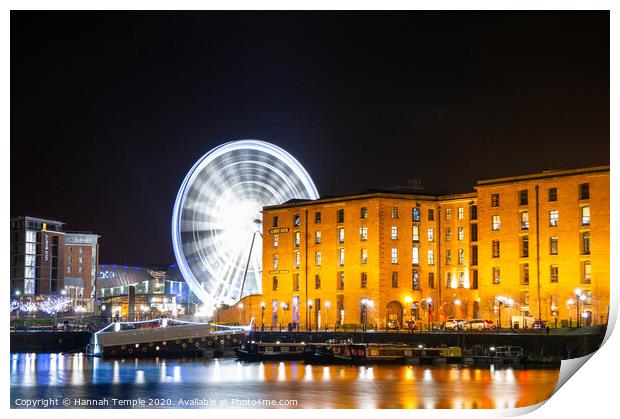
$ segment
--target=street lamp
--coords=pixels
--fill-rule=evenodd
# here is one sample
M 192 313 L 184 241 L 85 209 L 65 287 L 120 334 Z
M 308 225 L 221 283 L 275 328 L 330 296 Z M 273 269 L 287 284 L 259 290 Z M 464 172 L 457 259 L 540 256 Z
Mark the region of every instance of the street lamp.
M 582 304 L 586 299 L 586 295 L 582 292 L 582 290 L 578 288 L 574 292 L 576 297 L 577 317 L 577 327 L 580 327 L 580 300 Z
M 501 330 L 501 308 L 502 304 L 505 304 L 507 300 L 507 297 L 501 295 L 496 297 L 496 300 L 498 304 L 498 331 Z
M 572 307 L 575 303 L 575 301 L 571 298 L 567 300 L 567 301 L 569 316 L 569 327 L 572 327 L 572 319 L 571 317 Z
M 411 304 L 413 300 L 414 299 L 410 296 L 406 296 L 404 299 L 404 300 L 406 304 L 409 308 L 410 309 L 409 314 L 409 320 L 412 320 L 413 316 L 413 310 Z
M 264 319 L 265 303 L 263 302 L 260 303 L 261 309 L 261 331 L 264 331 Z
M 308 330 L 309 332 L 312 328 L 312 307 L 313 305 L 311 300 L 310 299 L 307 303 L 309 310 L 309 319 L 307 319 L 308 326 Z
M 429 333 L 431 330 L 431 319 L 432 307 L 433 299 L 430 297 L 429 296 L 426 300 L 428 308 L 428 327 Z
M 325 325 L 325 329 L 327 332 L 329 323 L 328 321 L 328 318 L 330 303 L 329 301 L 325 301 L 326 314 Z

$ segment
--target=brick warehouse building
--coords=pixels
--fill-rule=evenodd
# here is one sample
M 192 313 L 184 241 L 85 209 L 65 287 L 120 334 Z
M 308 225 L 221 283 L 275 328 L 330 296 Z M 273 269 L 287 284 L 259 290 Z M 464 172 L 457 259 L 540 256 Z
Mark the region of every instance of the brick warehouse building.
M 575 290 L 582 290 L 579 308 L 583 324 L 606 323 L 609 301 L 609 166 L 573 170 L 551 171 L 530 175 L 479 181 L 473 193 L 449 195 L 431 195 L 410 188 L 369 191 L 359 194 L 311 200 L 299 200 L 263 208 L 263 295 L 247 297 L 236 306 L 221 313 L 220 321 L 248 321 L 253 316 L 260 325 L 263 316 L 266 325 L 294 322 L 302 328 L 307 327 L 306 318 L 314 328 L 319 325 L 375 323 L 383 327 L 388 320 L 402 325 L 412 317 L 420 322 L 440 321 L 450 317 L 496 319 L 501 312 L 503 327 L 508 327 L 511 317 L 538 318 L 557 324 L 575 323 L 577 312 Z
M 99 253 L 98 235 L 84 232 L 63 232 L 64 223 L 58 221 L 28 216 L 11 218 L 10 256 L 11 260 L 11 297 L 24 301 L 39 301 L 49 297 L 63 295 L 70 299 L 72 307 L 80 306 L 90 313 L 94 311 L 94 295 Z

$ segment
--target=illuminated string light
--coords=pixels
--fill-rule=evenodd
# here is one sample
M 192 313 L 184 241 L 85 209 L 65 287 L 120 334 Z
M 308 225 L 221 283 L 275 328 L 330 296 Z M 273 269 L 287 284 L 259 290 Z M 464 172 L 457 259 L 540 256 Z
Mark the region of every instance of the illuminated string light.
M 172 221 L 172 238 L 175 257 L 181 273 L 195 295 L 209 308 L 219 303 L 231 305 L 244 296 L 261 292 L 262 252 L 262 207 L 284 203 L 291 199 L 318 199 L 318 193 L 309 175 L 297 160 L 281 148 L 266 142 L 254 140 L 242 140 L 224 144 L 211 150 L 195 163 L 182 183 L 174 205 Z

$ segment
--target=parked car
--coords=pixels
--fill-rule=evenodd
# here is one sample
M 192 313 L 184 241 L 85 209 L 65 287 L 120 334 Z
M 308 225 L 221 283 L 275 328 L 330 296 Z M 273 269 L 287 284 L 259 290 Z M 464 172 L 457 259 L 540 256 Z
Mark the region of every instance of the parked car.
M 463 330 L 465 324 L 465 320 L 457 319 L 451 319 L 442 323 L 442 327 L 440 327 L 444 330 Z
M 534 322 L 533 321 L 532 328 L 537 329 L 544 329 L 546 326 L 546 322 L 541 320 L 538 320 Z
M 467 322 L 466 329 L 471 330 L 476 330 L 480 331 L 494 328 L 495 326 L 493 322 L 489 320 L 478 319 L 474 319 Z

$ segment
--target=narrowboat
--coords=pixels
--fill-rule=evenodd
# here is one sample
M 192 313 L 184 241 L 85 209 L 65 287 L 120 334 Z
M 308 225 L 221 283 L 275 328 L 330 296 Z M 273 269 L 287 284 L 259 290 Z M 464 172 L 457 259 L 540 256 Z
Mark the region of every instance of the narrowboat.
M 244 343 L 234 351 L 239 359 L 245 361 L 287 360 L 302 360 L 307 346 L 304 342 L 300 343 L 283 343 L 277 342 L 273 343 L 249 341 Z

